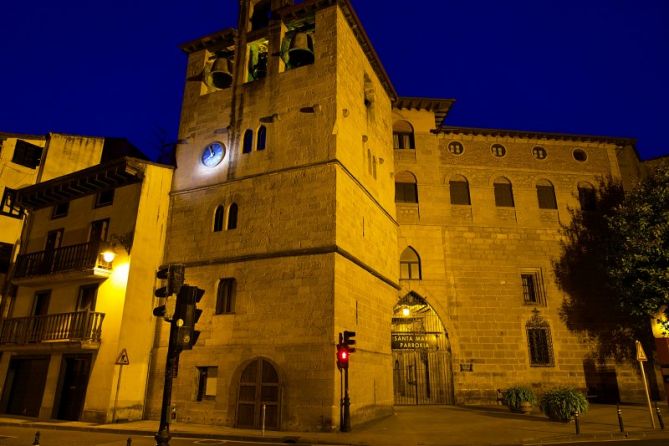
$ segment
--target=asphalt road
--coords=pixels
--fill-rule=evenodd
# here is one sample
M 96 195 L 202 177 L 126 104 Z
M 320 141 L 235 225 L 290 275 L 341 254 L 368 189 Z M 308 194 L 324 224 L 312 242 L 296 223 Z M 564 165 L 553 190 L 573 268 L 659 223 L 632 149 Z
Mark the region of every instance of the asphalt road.
M 40 429 L 40 446 L 127 446 L 128 435 L 77 431 Z M 33 444 L 36 429 L 29 428 L 0 426 L 0 446 L 29 446 Z M 182 438 L 172 438 L 169 446 L 183 446 L 208 445 L 213 446 L 217 445 L 236 446 L 254 446 L 284 444 L 282 443 L 254 442 L 243 442 L 222 440 Z M 151 436 L 131 436 L 131 446 L 155 446 L 155 439 Z

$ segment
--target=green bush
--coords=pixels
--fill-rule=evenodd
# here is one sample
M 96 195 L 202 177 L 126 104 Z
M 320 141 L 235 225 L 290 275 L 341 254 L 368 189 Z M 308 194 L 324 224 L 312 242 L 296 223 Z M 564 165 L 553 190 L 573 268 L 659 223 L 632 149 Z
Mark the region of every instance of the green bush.
M 572 388 L 556 388 L 545 393 L 541 399 L 541 410 L 550 418 L 554 420 L 565 421 L 569 421 L 577 410 L 582 415 L 588 410 L 588 402 L 584 394 Z
M 502 396 L 502 400 L 504 404 L 508 406 L 512 410 L 520 410 L 520 404 L 525 401 L 535 405 L 536 401 L 536 397 L 532 389 L 528 387 L 522 386 L 514 386 L 504 390 Z

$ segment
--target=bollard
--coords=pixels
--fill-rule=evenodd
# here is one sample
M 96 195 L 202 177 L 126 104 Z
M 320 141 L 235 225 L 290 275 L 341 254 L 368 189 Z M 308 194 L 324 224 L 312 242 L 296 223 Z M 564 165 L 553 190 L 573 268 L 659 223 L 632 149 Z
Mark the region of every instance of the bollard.
M 622 415 L 622 412 L 618 403 L 617 408 L 617 413 L 620 431 L 621 433 L 624 432 L 624 427 Z
M 580 424 L 579 413 L 577 410 L 574 414 L 575 428 L 576 434 L 579 435 L 580 433 Z
M 36 431 L 33 443 L 31 444 L 34 446 L 39 446 L 40 444 L 40 432 L 38 431 Z
M 657 402 L 655 402 L 655 408 L 657 416 L 661 428 L 663 431 L 665 427 L 660 409 L 657 404 Z
M 126 446 L 132 446 L 132 440 L 129 436 L 127 440 Z

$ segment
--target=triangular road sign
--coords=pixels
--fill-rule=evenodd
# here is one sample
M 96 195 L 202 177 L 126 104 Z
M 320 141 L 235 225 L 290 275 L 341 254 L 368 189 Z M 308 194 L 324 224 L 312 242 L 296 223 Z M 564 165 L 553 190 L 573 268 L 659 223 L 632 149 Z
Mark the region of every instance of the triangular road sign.
M 117 359 L 115 364 L 120 365 L 129 365 L 129 359 L 128 354 L 126 349 L 124 347 L 117 358 Z
M 641 362 L 645 362 L 648 360 L 646 355 L 640 342 L 637 340 L 636 342 L 635 340 L 636 346 L 636 360 Z

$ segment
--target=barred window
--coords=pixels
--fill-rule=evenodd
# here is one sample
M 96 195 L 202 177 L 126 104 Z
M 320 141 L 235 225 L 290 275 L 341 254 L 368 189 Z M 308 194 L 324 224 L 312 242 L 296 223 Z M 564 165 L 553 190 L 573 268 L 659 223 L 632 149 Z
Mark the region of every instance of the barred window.
M 530 366 L 537 367 L 549 367 L 554 365 L 552 342 L 550 328 L 547 322 L 539 315 L 539 311 L 535 309 L 532 318 L 527 322 L 526 327 L 530 364 Z
M 234 312 L 236 282 L 234 278 L 224 278 L 219 281 L 217 292 L 217 296 L 215 314 L 228 314 Z
M 544 304 L 545 302 L 543 295 L 543 286 L 540 273 L 538 272 L 527 272 L 521 273 L 521 279 L 524 304 Z
M 515 206 L 514 202 L 512 185 L 510 181 L 503 177 L 499 177 L 494 182 L 494 189 L 495 203 L 497 207 L 513 207 Z
M 452 178 L 449 182 L 450 196 L 450 200 L 451 204 L 458 205 L 471 205 L 471 202 L 469 188 L 467 180 L 464 176 L 458 175 Z

